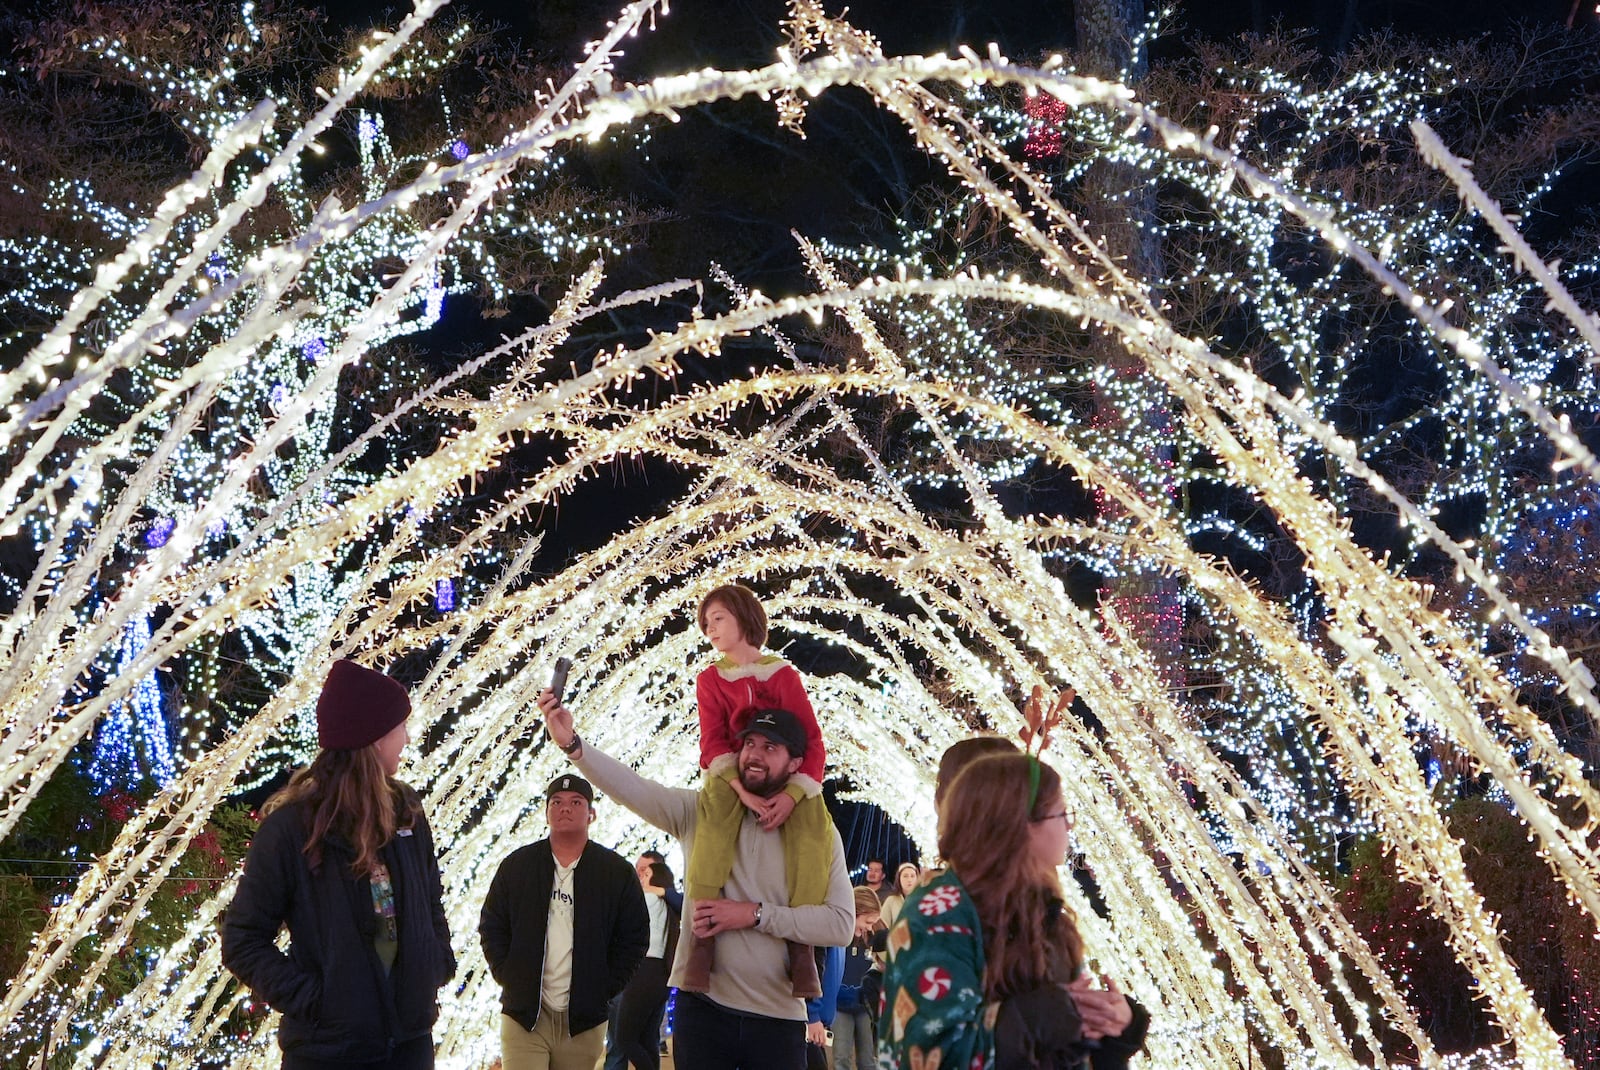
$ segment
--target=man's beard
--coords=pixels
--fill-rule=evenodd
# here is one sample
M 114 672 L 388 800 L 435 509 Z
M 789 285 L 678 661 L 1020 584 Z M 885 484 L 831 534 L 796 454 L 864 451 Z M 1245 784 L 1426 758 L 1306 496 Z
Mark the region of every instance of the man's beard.
M 740 782 L 747 791 L 765 797 L 774 794 L 787 783 L 787 775 L 769 769 L 755 766 L 741 766 L 739 772 Z

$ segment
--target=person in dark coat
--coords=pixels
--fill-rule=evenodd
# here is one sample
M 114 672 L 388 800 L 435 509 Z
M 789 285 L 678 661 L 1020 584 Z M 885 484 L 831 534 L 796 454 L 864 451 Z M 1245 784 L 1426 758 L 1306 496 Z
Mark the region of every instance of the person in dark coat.
M 486 961 L 502 989 L 502 1062 L 505 1070 L 593 1070 L 602 1060 L 609 1002 L 623 990 L 646 954 L 650 939 L 649 917 L 637 871 L 625 858 L 589 839 L 589 825 L 594 819 L 594 788 L 581 776 L 566 773 L 551 783 L 545 797 L 550 836 L 512 852 L 496 870 L 480 915 L 479 933 Z
M 394 778 L 408 737 L 409 696 L 399 681 L 342 659 L 331 668 L 317 705 L 320 754 L 263 806 L 264 819 L 252 843 L 237 890 L 222 922 L 221 961 L 258 998 L 282 1013 L 278 1034 L 285 1070 L 425 1070 L 435 1065 L 431 1028 L 438 1015 L 437 991 L 454 976 L 456 966 L 442 903 L 442 885 L 433 838 L 416 791 Z M 278 950 L 275 940 L 284 925 L 291 935 L 287 952 Z
M 875 1002 L 868 1004 L 869 992 L 875 992 L 876 979 L 868 980 L 874 965 L 873 945 L 875 935 L 882 930 L 880 918 L 881 906 L 877 892 L 867 884 L 854 888 L 855 929 L 853 941 L 844 948 L 844 962 L 839 989 L 836 998 L 836 1015 L 833 1025 L 835 1066 L 840 1070 L 872 1070 L 876 1062 L 875 1055 L 876 1041 L 873 1017 Z
M 833 1061 L 831 1028 L 837 1015 L 837 1001 L 844 967 L 845 951 L 843 947 L 818 947 L 816 953 L 822 995 L 806 1001 L 808 1020 L 806 1034 L 806 1070 L 830 1070 Z

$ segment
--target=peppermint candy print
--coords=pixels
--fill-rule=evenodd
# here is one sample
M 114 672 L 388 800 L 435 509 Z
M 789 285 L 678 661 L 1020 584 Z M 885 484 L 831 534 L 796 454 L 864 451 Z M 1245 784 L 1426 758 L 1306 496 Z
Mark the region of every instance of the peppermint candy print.
M 959 889 L 948 885 L 932 889 L 922 898 L 918 905 L 919 912 L 926 917 L 935 917 L 945 913 L 959 905 L 962 897 Z
M 930 966 L 924 970 L 918 979 L 918 989 L 923 998 L 932 1001 L 940 1000 L 949 993 L 952 986 L 952 976 L 943 966 Z

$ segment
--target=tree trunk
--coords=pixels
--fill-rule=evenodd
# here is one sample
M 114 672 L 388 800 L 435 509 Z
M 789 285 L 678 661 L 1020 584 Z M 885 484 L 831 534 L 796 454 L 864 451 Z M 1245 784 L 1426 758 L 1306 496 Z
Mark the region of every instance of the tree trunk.
M 1160 243 L 1153 227 L 1157 211 L 1154 189 L 1130 167 L 1102 160 L 1085 175 L 1081 210 L 1092 233 L 1103 235 L 1109 252 L 1135 280 L 1154 278 L 1160 263 Z M 1183 609 L 1176 582 L 1154 571 L 1131 569 L 1109 580 L 1099 591 L 1101 605 L 1127 624 L 1159 666 L 1169 687 L 1182 686 L 1184 661 L 1181 639 Z M 1084 74 L 1136 84 L 1146 71 L 1144 52 L 1134 53 L 1134 42 L 1147 19 L 1143 0 L 1076 0 L 1075 19 L 1078 42 L 1077 68 Z M 1101 428 L 1125 428 L 1133 434 L 1138 423 L 1157 443 L 1148 471 L 1139 474 L 1141 491 L 1153 497 L 1174 494 L 1170 418 L 1162 391 L 1153 383 L 1140 393 L 1143 399 L 1138 412 L 1125 411 L 1103 397 L 1096 400 L 1095 422 Z M 1143 376 L 1142 364 L 1127 352 L 1118 338 L 1104 333 L 1095 335 L 1093 356 L 1119 376 L 1137 380 Z M 1107 497 L 1100 506 L 1102 521 L 1115 521 L 1120 509 Z

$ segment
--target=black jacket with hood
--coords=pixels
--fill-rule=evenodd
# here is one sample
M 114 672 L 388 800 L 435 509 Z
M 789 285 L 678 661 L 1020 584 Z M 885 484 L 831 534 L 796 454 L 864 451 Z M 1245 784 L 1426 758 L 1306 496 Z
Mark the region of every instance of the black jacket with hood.
M 412 828 L 402 829 L 380 852 L 393 880 L 398 927 L 398 952 L 391 971 L 386 973 L 374 945 L 378 922 L 368 879 L 351 875 L 354 852 L 346 840 L 332 833 L 324 839 L 322 863 L 314 874 L 303 851 L 309 834 L 307 806 L 293 803 L 267 816 L 254 837 L 235 896 L 222 921 L 222 963 L 260 998 L 282 1014 L 278 1040 L 284 1052 L 304 1059 L 338 1063 L 370 1062 L 388 1058 L 397 1045 L 429 1035 L 438 1015 L 437 990 L 454 976 L 456 966 L 442 904 L 442 884 L 430 828 L 421 816 Z M 284 924 L 291 934 L 287 954 L 274 943 Z

